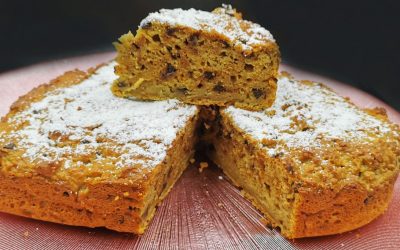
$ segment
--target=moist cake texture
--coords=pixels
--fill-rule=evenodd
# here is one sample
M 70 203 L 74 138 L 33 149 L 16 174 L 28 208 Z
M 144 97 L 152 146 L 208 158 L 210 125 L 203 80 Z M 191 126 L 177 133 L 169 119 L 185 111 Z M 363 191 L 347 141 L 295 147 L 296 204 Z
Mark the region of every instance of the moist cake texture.
M 189 160 L 193 155 L 196 138 L 194 131 L 197 123 L 197 107 L 184 104 L 176 100 L 146 102 L 115 97 L 110 90 L 111 83 L 117 78 L 114 72 L 115 63 L 113 62 L 88 73 L 77 71 L 69 72 L 46 85 L 42 85 L 19 99 L 0 123 L 0 211 L 58 223 L 91 227 L 106 227 L 117 231 L 143 233 L 149 221 L 153 216 L 156 206 L 166 195 L 188 164 Z
M 280 58 L 279 49 L 271 33 L 259 25 L 242 19 L 241 14 L 228 5 L 223 8 L 218 8 L 212 12 L 208 12 L 191 9 L 187 10 L 177 9 L 164 9 L 150 14 L 142 21 L 136 34 L 128 33 L 122 36 L 115 45 L 118 52 L 117 59 L 116 73 L 119 77 L 112 87 L 113 93 L 118 96 L 154 100 L 176 98 L 186 103 L 201 105 L 215 105 L 222 106 L 231 105 L 250 110 L 258 110 L 271 106 L 275 98 L 276 88 L 276 80 Z
M 253 112 L 231 107 L 223 108 L 215 119 L 214 132 L 215 136 L 207 137 L 214 144 L 209 153 L 211 159 L 220 166 L 233 183 L 241 188 L 244 195 L 264 214 L 272 226 L 280 228 L 283 235 L 289 238 L 295 238 L 335 234 L 355 229 L 369 222 L 384 212 L 388 205 L 399 172 L 400 152 L 400 140 L 398 126 L 390 123 L 382 110 L 360 110 L 347 99 L 340 97 L 324 85 L 307 81 L 296 81 L 284 73 L 278 81 L 277 98 L 272 107 L 258 112 Z

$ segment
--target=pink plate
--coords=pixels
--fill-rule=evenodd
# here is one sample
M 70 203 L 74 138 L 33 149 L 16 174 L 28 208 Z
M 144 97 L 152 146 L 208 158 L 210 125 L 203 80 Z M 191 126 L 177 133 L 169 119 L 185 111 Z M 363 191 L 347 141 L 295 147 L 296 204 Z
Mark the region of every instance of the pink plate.
M 264 226 L 261 221 L 262 216 L 251 204 L 241 197 L 239 191 L 228 182 L 218 168 L 211 167 L 200 173 L 192 166 L 183 175 L 159 208 L 147 232 L 140 237 L 130 234 L 118 233 L 104 229 L 93 229 L 60 225 L 0 213 L 0 249 L 160 249 L 305 249 L 400 249 L 400 180 L 397 181 L 393 199 L 386 213 L 371 223 L 359 229 L 338 235 L 296 240 L 286 240 L 279 233 Z M 115 53 L 106 53 L 44 63 L 6 73 L 0 75 L 0 116 L 4 115 L 13 101 L 18 97 L 41 83 L 46 82 L 67 70 L 78 68 L 84 70 L 99 63 L 111 60 Z M 284 65 L 282 69 L 291 72 L 296 78 L 313 80 L 326 83 L 342 95 L 348 96 L 358 105 L 364 107 L 385 106 L 392 121 L 400 124 L 400 114 L 377 99 L 357 89 L 332 80 Z

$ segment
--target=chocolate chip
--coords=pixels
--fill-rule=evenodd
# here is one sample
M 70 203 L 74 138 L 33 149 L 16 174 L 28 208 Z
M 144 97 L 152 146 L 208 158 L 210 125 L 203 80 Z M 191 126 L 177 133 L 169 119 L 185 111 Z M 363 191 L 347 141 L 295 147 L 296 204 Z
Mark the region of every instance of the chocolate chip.
M 3 148 L 11 150 L 15 149 L 16 145 L 13 143 L 9 143 L 5 145 L 4 144 Z
M 250 64 L 245 64 L 245 67 L 244 67 L 246 71 L 253 71 L 254 70 L 254 66 Z
M 190 36 L 189 37 L 187 41 L 189 45 L 193 46 L 197 45 L 197 43 L 199 39 L 199 34 L 193 34 Z
M 229 48 L 230 46 L 230 45 L 227 41 L 223 40 L 220 40 L 220 41 L 223 45 L 224 48 Z
M 64 192 L 63 193 L 64 198 L 65 197 L 69 197 L 69 193 L 66 191 Z
M 142 25 L 141 26 L 142 29 L 147 29 L 151 28 L 152 24 L 151 22 L 147 22 Z
M 168 36 L 173 36 L 174 34 L 177 30 L 176 28 L 167 28 L 166 33 Z
M 125 82 L 118 82 L 117 85 L 119 88 L 123 88 L 127 86 Z
M 367 205 L 368 205 L 369 201 L 369 197 L 368 197 L 364 200 L 364 204 Z
M 275 154 L 274 153 L 273 158 L 279 158 L 283 156 L 285 154 L 282 152 L 280 152 Z
M 288 164 L 287 166 L 286 164 L 286 170 L 291 174 L 295 173 L 294 172 L 294 170 L 292 165 Z
M 139 46 L 134 43 L 132 43 L 131 46 L 133 49 L 139 49 Z
M 81 144 L 88 144 L 91 142 L 89 140 L 85 139 L 81 141 Z
M 219 83 L 215 85 L 213 89 L 215 91 L 219 93 L 224 92 L 226 90 L 224 86 L 221 84 Z
M 125 219 L 124 219 L 123 215 L 118 221 L 119 224 L 123 224 Z
M 252 92 L 256 99 L 257 97 L 257 99 L 261 97 L 266 93 L 261 89 L 257 88 L 254 88 L 253 87 Z
M 162 41 L 161 40 L 159 35 L 157 34 L 152 36 L 153 41 L 158 42 Z
M 41 112 L 37 110 L 33 110 L 32 113 L 35 114 L 39 114 Z
M 204 74 L 203 74 L 206 79 L 210 80 L 214 78 L 215 77 L 215 73 L 214 72 L 206 71 L 205 70 Z
M 174 66 L 169 63 L 168 62 L 166 69 L 165 75 L 168 76 L 169 76 L 176 72 L 176 70 Z

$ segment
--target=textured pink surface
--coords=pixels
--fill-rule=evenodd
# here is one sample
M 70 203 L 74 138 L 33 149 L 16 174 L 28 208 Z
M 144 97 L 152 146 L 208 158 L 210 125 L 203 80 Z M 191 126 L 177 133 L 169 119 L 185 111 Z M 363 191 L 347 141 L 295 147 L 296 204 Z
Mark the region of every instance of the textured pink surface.
M 190 167 L 184 174 L 159 208 L 147 232 L 140 237 L 129 234 L 118 233 L 103 229 L 91 229 L 79 227 L 73 227 L 38 221 L 0 213 L 0 249 L 154 249 L 158 248 L 167 249 L 275 249 L 400 249 L 400 180 L 397 181 L 393 199 L 386 213 L 371 223 L 359 229 L 339 235 L 290 241 L 281 237 L 279 233 L 264 226 L 261 222 L 261 214 L 251 206 L 251 204 L 241 197 L 239 191 L 226 181 L 221 172 L 215 167 L 208 168 L 200 174 L 195 167 Z M 10 105 L 18 96 L 27 92 L 33 87 L 41 83 L 46 82 L 65 71 L 76 68 L 85 69 L 111 59 L 114 54 L 106 53 L 41 64 L 0 75 L 0 117 L 6 113 Z M 400 123 L 400 115 L 382 102 L 360 91 L 332 80 L 285 66 L 283 68 L 289 71 L 298 78 L 325 82 L 341 94 L 350 97 L 357 104 L 363 107 L 384 106 L 393 122 Z

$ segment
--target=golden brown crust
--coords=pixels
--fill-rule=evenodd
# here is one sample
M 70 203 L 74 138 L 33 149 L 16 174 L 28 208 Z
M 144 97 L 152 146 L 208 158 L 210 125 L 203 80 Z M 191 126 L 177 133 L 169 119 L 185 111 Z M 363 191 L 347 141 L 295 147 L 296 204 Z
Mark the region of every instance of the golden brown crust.
M 295 222 L 290 238 L 298 238 L 316 236 L 328 235 L 346 232 L 360 227 L 370 222 L 382 214 L 386 210 L 392 196 L 393 188 L 397 175 L 393 175 L 391 179 L 374 188 L 373 191 L 368 192 L 363 186 L 356 184 L 343 187 L 339 192 L 328 189 L 315 188 L 307 190 L 300 189 L 296 201 L 295 209 L 296 211 L 294 218 Z

